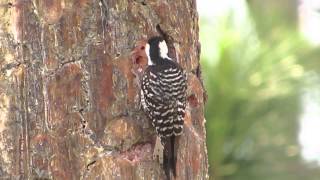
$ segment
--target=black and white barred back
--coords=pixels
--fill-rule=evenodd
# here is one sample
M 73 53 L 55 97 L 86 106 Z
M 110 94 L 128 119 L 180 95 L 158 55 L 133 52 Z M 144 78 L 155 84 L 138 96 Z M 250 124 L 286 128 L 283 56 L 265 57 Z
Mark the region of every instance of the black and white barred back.
M 143 108 L 147 115 L 150 120 L 152 120 L 152 124 L 155 128 L 157 133 L 161 139 L 168 137 L 181 135 L 183 129 L 184 119 L 186 104 L 186 94 L 187 84 L 186 75 L 182 68 L 175 62 L 171 60 L 167 59 L 163 59 L 161 64 L 148 66 L 143 76 L 142 82 L 141 97 L 141 101 Z

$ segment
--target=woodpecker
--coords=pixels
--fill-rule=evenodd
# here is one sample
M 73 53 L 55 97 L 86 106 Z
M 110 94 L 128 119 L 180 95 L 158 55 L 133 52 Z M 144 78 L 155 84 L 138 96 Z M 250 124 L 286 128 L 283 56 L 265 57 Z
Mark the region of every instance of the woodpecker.
M 167 179 L 170 179 L 170 171 L 176 178 L 176 162 L 177 158 L 176 154 L 177 150 L 177 146 L 175 143 L 175 138 L 183 133 L 183 128 L 186 104 L 186 99 L 187 81 L 185 72 L 178 63 L 168 56 L 168 47 L 165 40 L 161 36 L 156 36 L 149 39 L 145 47 L 145 51 L 148 58 L 148 65 L 142 77 L 141 92 L 141 103 L 144 111 L 148 118 L 151 122 L 156 131 L 157 137 L 154 152 L 154 159 L 156 155 L 163 166 Z

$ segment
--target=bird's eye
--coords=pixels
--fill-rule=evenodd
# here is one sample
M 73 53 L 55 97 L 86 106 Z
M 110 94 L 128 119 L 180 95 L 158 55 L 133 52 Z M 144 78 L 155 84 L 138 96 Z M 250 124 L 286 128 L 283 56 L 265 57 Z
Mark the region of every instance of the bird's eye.
M 145 50 L 145 46 L 141 46 L 140 50 L 141 48 L 141 50 Z

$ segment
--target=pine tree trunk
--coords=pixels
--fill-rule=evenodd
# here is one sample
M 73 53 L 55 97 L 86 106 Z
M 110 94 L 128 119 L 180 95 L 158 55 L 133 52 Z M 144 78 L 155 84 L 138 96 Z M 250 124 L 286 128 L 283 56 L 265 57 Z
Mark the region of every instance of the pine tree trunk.
M 152 35 L 161 33 L 167 40 L 170 47 L 170 56 L 174 57 L 188 71 L 188 104 L 184 132 L 179 144 L 177 168 L 177 179 L 208 179 L 208 168 L 204 120 L 204 91 L 201 80 L 199 64 L 198 19 L 195 0 L 157 1 L 127 0 L 0 0 L 0 158 L 0 177 L 11 179 L 154 179 L 163 179 L 164 173 L 160 165 L 152 159 L 152 152 L 155 139 L 153 128 L 139 107 L 139 60 L 145 57 L 136 51 L 143 45 L 143 40 Z M 138 46 L 134 49 L 138 41 Z

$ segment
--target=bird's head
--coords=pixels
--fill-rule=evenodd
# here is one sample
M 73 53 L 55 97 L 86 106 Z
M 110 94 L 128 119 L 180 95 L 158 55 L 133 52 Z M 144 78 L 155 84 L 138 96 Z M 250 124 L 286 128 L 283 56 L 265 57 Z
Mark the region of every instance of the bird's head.
M 162 60 L 165 59 L 170 59 L 168 56 L 168 47 L 165 41 L 162 37 L 158 36 L 154 36 L 149 39 L 146 45 L 145 49 L 148 59 L 148 65 L 155 65 L 161 63 Z

